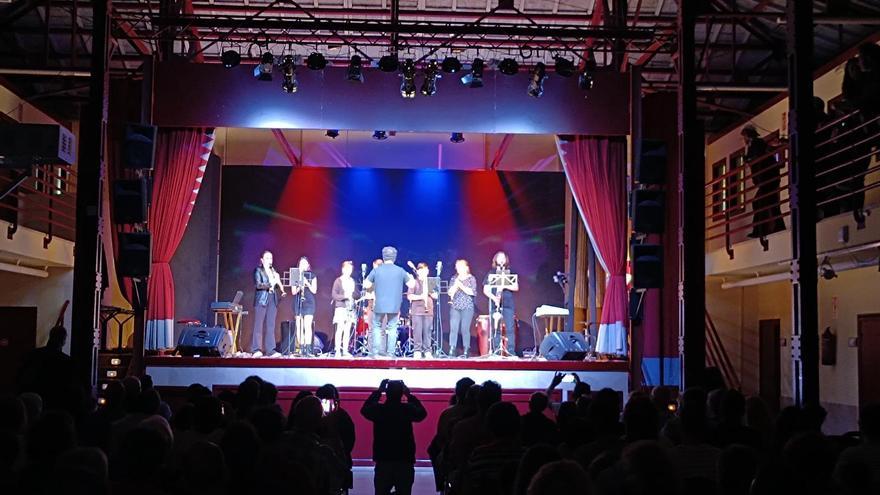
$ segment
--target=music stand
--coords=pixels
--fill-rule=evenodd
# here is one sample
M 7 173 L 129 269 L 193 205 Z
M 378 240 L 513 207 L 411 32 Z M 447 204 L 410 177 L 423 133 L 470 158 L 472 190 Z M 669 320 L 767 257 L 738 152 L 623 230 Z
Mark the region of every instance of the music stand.
M 489 314 L 490 320 L 490 332 L 488 344 L 488 356 L 496 355 L 502 355 L 502 350 L 500 334 L 500 328 L 502 317 L 501 312 L 503 303 L 499 304 L 497 308 L 490 298 L 490 310 Z M 487 277 L 487 286 L 502 300 L 502 294 L 504 289 L 509 289 L 518 284 L 518 277 L 516 274 L 506 273 L 490 273 Z M 494 345 L 494 339 L 496 335 L 499 336 L 499 344 L 497 349 L 493 349 Z M 508 332 L 517 330 L 513 329 L 507 329 Z
M 293 336 L 287 340 L 287 345 L 286 354 L 291 355 L 291 344 L 293 347 L 293 353 L 296 354 L 298 348 L 302 352 L 301 332 L 302 333 L 304 324 L 302 314 L 302 305 L 304 298 L 304 272 L 297 267 L 289 268 L 289 285 L 292 289 L 297 288 L 302 291 L 298 294 L 293 296 L 296 301 L 296 305 L 294 317 L 294 329 L 292 330 Z

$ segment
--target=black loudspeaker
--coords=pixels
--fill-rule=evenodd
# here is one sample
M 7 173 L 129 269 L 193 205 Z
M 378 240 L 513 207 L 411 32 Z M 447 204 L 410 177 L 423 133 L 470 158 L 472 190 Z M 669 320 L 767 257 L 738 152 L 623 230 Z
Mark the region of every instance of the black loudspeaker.
M 126 124 L 122 150 L 122 163 L 125 168 L 141 170 L 148 169 L 153 169 L 154 165 L 156 138 L 156 127 L 152 126 L 135 124 Z
M 149 275 L 151 263 L 151 237 L 149 232 L 135 232 L 131 233 L 123 233 L 119 234 L 119 250 L 118 271 L 121 276 L 135 278 L 144 278 Z
M 642 321 L 644 291 L 632 288 L 629 293 L 629 318 L 633 324 L 638 324 Z
M 637 289 L 660 288 L 663 286 L 663 250 L 661 245 L 655 244 L 633 244 L 631 254 L 632 258 L 633 288 Z
M 76 140 L 71 131 L 59 125 L 45 124 L 16 124 L 0 126 L 0 168 L 9 168 L 26 169 L 34 165 L 49 164 L 47 165 L 74 164 L 76 155 Z
M 541 356 L 549 360 L 583 360 L 589 351 L 589 348 L 583 334 L 576 332 L 551 332 L 542 340 L 539 350 Z
M 646 190 L 640 189 L 632 191 L 632 209 L 633 231 L 638 233 L 649 234 L 655 234 L 663 233 L 665 223 L 664 192 L 655 190 Z
M 281 338 L 277 345 L 277 351 L 287 355 L 295 351 L 295 322 L 287 320 L 281 322 Z
M 116 180 L 113 184 L 113 212 L 116 223 L 121 224 L 127 224 L 142 223 L 147 221 L 148 193 L 147 182 L 145 178 L 130 180 Z
M 642 140 L 640 158 L 637 164 L 635 173 L 637 182 L 646 185 L 661 185 L 665 184 L 665 174 L 667 162 L 667 146 L 665 141 L 661 140 L 647 140 Z
M 209 327 L 185 326 L 178 340 L 177 351 L 178 354 L 186 356 L 224 356 L 230 353 L 232 349 L 232 339 L 229 330 L 222 327 Z

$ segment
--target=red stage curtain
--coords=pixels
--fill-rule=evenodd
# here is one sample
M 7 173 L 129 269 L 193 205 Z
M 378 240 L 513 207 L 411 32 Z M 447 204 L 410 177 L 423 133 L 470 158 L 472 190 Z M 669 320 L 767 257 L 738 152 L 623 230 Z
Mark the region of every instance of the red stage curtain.
M 599 260 L 608 276 L 596 348 L 599 353 L 617 355 L 627 355 L 627 301 L 626 274 L 627 234 L 626 195 L 626 143 L 624 138 L 575 136 L 556 139 L 559 155 L 571 190 Z
M 178 129 L 160 129 L 158 133 L 150 208 L 148 218 L 148 227 L 152 237 L 152 260 L 151 273 L 148 283 L 148 305 L 145 349 L 162 349 L 174 347 L 174 309 L 175 294 L 170 262 L 184 234 L 197 197 L 214 141 L 213 129 L 195 128 Z

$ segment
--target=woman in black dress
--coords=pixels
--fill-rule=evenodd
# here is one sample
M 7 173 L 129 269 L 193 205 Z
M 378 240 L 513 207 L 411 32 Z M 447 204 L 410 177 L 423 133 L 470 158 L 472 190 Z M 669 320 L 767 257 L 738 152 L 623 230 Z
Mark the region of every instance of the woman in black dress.
M 299 259 L 298 267 L 302 277 L 301 281 L 293 281 L 291 292 L 294 296 L 293 301 L 293 310 L 295 317 L 297 332 L 297 339 L 301 355 L 310 356 L 315 354 L 313 347 L 313 322 L 316 306 L 315 294 L 317 293 L 317 279 L 310 266 L 308 258 L 304 256 Z

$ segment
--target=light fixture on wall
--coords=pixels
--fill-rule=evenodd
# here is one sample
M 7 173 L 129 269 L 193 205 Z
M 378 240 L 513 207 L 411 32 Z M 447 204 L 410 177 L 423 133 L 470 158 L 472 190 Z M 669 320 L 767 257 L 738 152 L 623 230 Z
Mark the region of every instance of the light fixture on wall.
M 379 141 L 386 140 L 388 137 L 387 132 L 382 130 L 377 130 L 373 132 L 372 138 Z
M 499 72 L 505 75 L 511 76 L 517 74 L 519 69 L 519 64 L 512 58 L 505 58 L 499 63 L 498 68 Z
M 455 73 L 461 70 L 462 65 L 458 58 L 451 56 L 444 58 L 441 66 L 443 71 L 447 73 Z
M 329 129 L 325 132 L 325 136 L 334 139 L 340 135 L 340 134 L 339 130 L 335 129 Z
M 543 84 L 546 77 L 546 66 L 542 62 L 538 62 L 532 71 L 530 81 L 527 90 L 527 94 L 532 97 L 538 98 L 542 96 L 544 91 Z
M 459 132 L 453 132 L 451 133 L 450 142 L 451 142 L 456 144 L 464 142 L 465 140 L 463 133 Z
M 283 79 L 282 82 L 282 88 L 285 93 L 296 93 L 298 89 L 298 82 L 296 76 L 294 58 L 290 55 L 283 56 L 281 67 Z
M 831 280 L 837 278 L 837 274 L 830 262 L 828 257 L 825 257 L 820 265 L 820 272 L 823 279 L 827 280 Z
M 567 78 L 573 76 L 576 71 L 576 68 L 573 61 L 569 59 L 559 56 L 554 58 L 555 63 L 554 68 L 556 74 L 562 77 L 566 77 Z
M 238 66 L 240 62 L 241 58 L 240 54 L 234 50 L 227 50 L 222 53 L 221 57 L 221 61 L 224 67 L 228 69 Z
M 484 61 L 480 58 L 475 58 L 471 65 L 471 71 L 460 78 L 462 84 L 469 86 L 471 88 L 479 88 L 483 87 L 483 77 Z
M 441 78 L 439 63 L 435 60 L 428 63 L 424 71 L 424 80 L 421 89 L 421 94 L 425 96 L 433 96 L 437 91 L 437 79 Z
M 308 56 L 306 60 L 306 65 L 309 69 L 314 70 L 322 70 L 326 67 L 328 63 L 326 59 L 322 54 L 317 52 L 314 52 Z
M 364 83 L 364 77 L 362 69 L 362 60 L 360 56 L 356 55 L 352 55 L 350 59 L 346 74 L 346 78 L 348 81 Z
M 254 67 L 253 74 L 256 79 L 262 81 L 271 81 L 274 62 L 274 57 L 272 53 L 267 51 L 262 54 L 260 63 Z
M 400 75 L 402 79 L 400 89 L 401 97 L 409 99 L 416 97 L 415 72 L 415 62 L 411 59 L 406 59 L 403 63 Z

